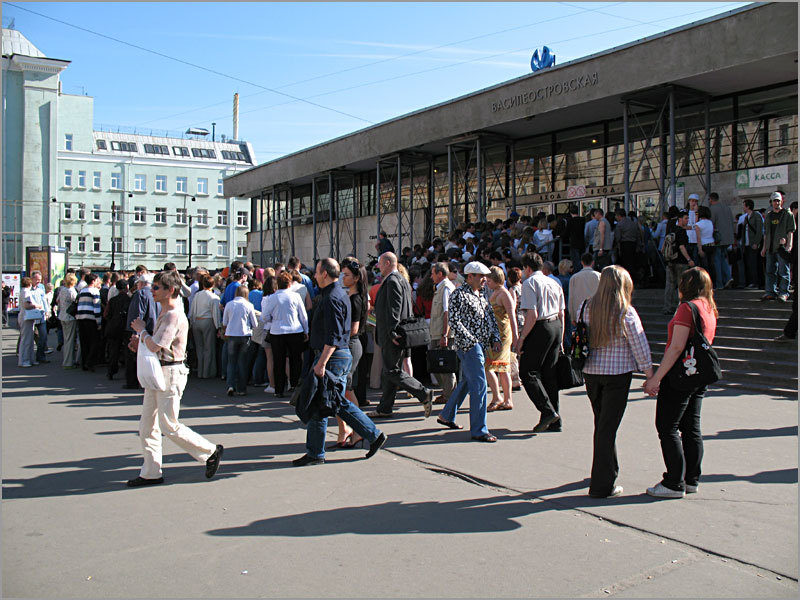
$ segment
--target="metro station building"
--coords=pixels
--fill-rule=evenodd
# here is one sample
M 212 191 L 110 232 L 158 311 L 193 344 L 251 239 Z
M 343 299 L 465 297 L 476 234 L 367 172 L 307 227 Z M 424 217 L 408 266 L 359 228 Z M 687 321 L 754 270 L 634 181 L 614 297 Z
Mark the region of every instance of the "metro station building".
M 397 249 L 447 234 L 464 222 L 505 218 L 512 210 L 525 214 L 564 212 L 569 203 L 578 203 L 583 214 L 595 206 L 606 210 L 621 206 L 656 220 L 669 205 L 683 206 L 690 192 L 704 198 L 713 190 L 739 214 L 742 200 L 750 197 L 758 208 L 767 206 L 770 192 L 783 189 L 789 202 L 797 199 L 798 121 L 797 3 L 758 3 L 561 65 L 549 68 L 396 118 L 254 167 L 224 180 L 224 196 L 251 199 L 251 231 L 248 237 L 248 255 L 263 264 L 295 254 L 306 261 L 326 256 L 341 258 L 351 253 L 363 259 L 374 253 L 378 231 L 385 230 Z

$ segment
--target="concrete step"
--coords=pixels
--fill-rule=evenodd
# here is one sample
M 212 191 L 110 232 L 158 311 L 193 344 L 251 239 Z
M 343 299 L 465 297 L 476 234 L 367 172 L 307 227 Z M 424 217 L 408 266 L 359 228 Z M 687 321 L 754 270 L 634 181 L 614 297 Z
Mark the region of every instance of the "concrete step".
M 719 346 L 733 347 L 738 349 L 747 348 L 757 350 L 777 348 L 786 350 L 791 354 L 797 355 L 797 342 L 783 343 L 776 342 L 772 339 L 777 335 L 768 335 L 765 332 L 753 330 L 753 335 L 759 337 L 734 336 L 725 336 L 719 335 L 719 328 L 714 340 L 715 348 Z M 662 330 L 648 330 L 647 335 L 648 339 L 651 343 L 656 342 L 665 342 L 667 338 L 667 334 L 666 329 Z
M 733 358 L 747 360 L 755 365 L 759 365 L 763 362 L 770 363 L 777 361 L 796 365 L 797 352 L 797 348 L 788 348 L 782 345 L 775 344 L 770 347 L 758 349 L 745 345 L 724 345 L 716 337 L 713 346 L 720 358 Z M 651 353 L 656 352 L 663 355 L 666 345 L 666 339 L 660 340 L 653 340 L 648 335 L 648 340 L 650 341 Z

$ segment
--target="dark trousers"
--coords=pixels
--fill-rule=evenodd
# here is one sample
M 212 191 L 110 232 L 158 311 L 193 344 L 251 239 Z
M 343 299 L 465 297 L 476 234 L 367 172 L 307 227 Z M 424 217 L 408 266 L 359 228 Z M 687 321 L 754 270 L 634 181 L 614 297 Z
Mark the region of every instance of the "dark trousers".
M 302 365 L 302 357 L 304 346 L 304 333 L 295 333 L 297 334 L 270 335 L 270 342 L 273 353 L 275 382 L 270 382 L 273 386 L 276 393 L 284 393 L 286 386 L 286 360 L 289 359 L 290 385 L 295 388 L 299 383 Z
M 120 357 L 122 350 L 122 338 L 118 336 L 111 336 L 106 338 L 108 349 L 107 374 L 110 379 L 118 372 L 119 368 Z
M 611 264 L 611 250 L 604 250 L 603 254 L 602 256 L 595 252 L 595 262 L 594 269 L 601 272 L 603 268 Z
M 743 258 L 745 270 L 745 285 L 759 285 L 758 264 L 760 258 L 760 254 L 759 250 L 748 246 L 743 249 Z
M 633 373 L 613 375 L 595 375 L 584 373 L 585 385 L 594 415 L 593 456 L 589 494 L 603 496 L 611 495 L 619 470 L 615 441 L 617 432 L 626 408 Z
M 701 463 L 703 455 L 703 443 L 700 427 L 700 415 L 703 397 L 706 391 L 705 387 L 693 392 L 681 392 L 670 387 L 665 378 L 661 383 L 657 399 L 655 424 L 659 437 L 666 469 L 662 482 L 665 487 L 678 491 L 684 490 L 684 484 L 697 485 L 701 472 Z
M 705 256 L 700 257 L 698 251 L 698 257 L 699 261 L 696 264 L 707 271 L 712 281 L 713 286 L 717 287 L 715 262 L 715 254 L 717 250 L 717 247 L 713 245 L 705 245 L 701 247 Z
M 631 242 L 620 242 L 619 249 L 618 264 L 627 270 L 633 279 L 639 279 L 635 277 L 637 256 L 636 251 L 637 242 L 633 241 Z
M 548 322 L 538 321 L 525 339 L 519 363 L 520 380 L 529 397 L 543 416 L 548 416 L 559 412 L 558 386 L 555 368 L 561 341 L 561 322 L 556 319 Z
M 80 319 L 78 322 L 78 328 L 79 340 L 81 348 L 81 365 L 84 370 L 88 370 L 93 369 L 97 352 L 97 348 L 100 338 L 96 320 L 94 319 Z
M 792 295 L 792 311 L 789 319 L 784 329 L 784 335 L 789 338 L 796 339 L 797 335 L 797 290 L 796 288 Z
M 137 375 L 137 354 L 129 349 L 127 345 L 133 335 L 132 332 L 124 332 L 123 341 L 125 348 L 124 352 L 125 360 L 125 371 L 126 387 L 131 388 L 141 388 Z
M 404 351 L 391 342 L 387 342 L 381 349 L 383 362 L 381 378 L 382 382 L 382 397 L 376 410 L 386 413 L 391 413 L 394 405 L 396 394 L 398 388 L 406 391 L 422 402 L 425 398 L 427 390 L 420 382 L 403 371 L 401 365 L 405 355 Z

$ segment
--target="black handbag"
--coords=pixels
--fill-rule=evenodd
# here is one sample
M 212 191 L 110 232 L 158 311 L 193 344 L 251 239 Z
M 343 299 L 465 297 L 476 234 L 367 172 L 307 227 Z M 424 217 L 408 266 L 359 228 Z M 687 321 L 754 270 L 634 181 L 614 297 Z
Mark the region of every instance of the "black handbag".
M 423 317 L 413 317 L 407 319 L 401 320 L 397 328 L 400 339 L 398 340 L 400 349 L 408 349 L 420 346 L 430 346 L 430 327 Z
M 560 352 L 556 365 L 556 369 L 557 381 L 559 390 L 570 389 L 584 385 L 583 371 L 574 366 L 572 359 L 569 355 Z
M 429 350 L 428 349 L 426 358 L 427 364 L 427 369 L 429 373 L 457 373 L 459 370 L 459 361 L 456 350 L 438 348 Z
M 682 392 L 692 392 L 717 381 L 721 378 L 721 370 L 718 355 L 704 335 L 700 326 L 702 319 L 696 307 L 692 302 L 688 302 L 693 314 L 694 335 L 687 342 L 683 352 L 667 374 L 665 378 L 669 387 Z
M 571 339 L 571 344 L 570 357 L 572 360 L 572 367 L 579 370 L 582 370 L 586 360 L 588 359 L 590 351 L 588 327 L 583 318 L 586 303 L 585 299 L 580 308 L 576 325 L 572 332 Z

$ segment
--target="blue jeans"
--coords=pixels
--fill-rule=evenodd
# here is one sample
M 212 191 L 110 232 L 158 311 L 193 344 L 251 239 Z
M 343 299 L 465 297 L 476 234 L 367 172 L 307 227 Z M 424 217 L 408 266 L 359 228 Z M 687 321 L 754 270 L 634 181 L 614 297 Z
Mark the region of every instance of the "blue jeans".
M 790 279 L 790 271 L 789 264 L 776 253 L 766 253 L 765 270 L 765 293 L 775 296 L 788 294 L 788 287 Z
M 352 362 L 352 357 L 348 348 L 340 349 L 335 351 L 326 365 L 326 371 L 333 375 L 336 380 L 335 409 L 336 414 L 358 434 L 370 443 L 374 442 L 381 434 L 373 422 L 359 408 L 344 397 L 347 378 Z M 315 458 L 325 458 L 325 441 L 327 426 L 327 417 L 321 419 L 316 413 L 307 424 L 306 455 Z M 318 355 L 314 360 L 312 367 L 318 362 Z
M 234 388 L 236 392 L 245 393 L 248 379 L 248 354 L 247 350 L 250 342 L 250 336 L 227 336 L 226 345 L 228 349 L 227 374 L 227 387 Z
M 720 289 L 732 278 L 731 267 L 728 258 L 728 253 L 727 251 L 730 246 L 717 246 L 714 258 L 717 281 L 716 282 L 716 287 Z
M 266 360 L 266 354 L 262 345 L 251 342 L 249 357 L 250 364 L 253 364 L 252 375 L 253 384 L 257 386 L 263 385 L 267 380 L 267 373 L 266 369 L 267 365 Z
M 47 338 L 48 332 L 46 322 L 35 323 L 35 327 L 38 332 L 38 336 L 36 354 L 36 360 L 40 362 L 46 360 L 46 355 L 45 351 L 47 346 Z
M 489 434 L 486 424 L 487 406 L 487 383 L 484 369 L 485 361 L 483 348 L 480 344 L 476 344 L 468 351 L 456 350 L 460 361 L 460 374 L 458 383 L 444 407 L 440 415 L 443 420 L 454 421 L 457 412 L 465 399 L 468 392 L 470 396 L 470 433 L 473 438 Z

